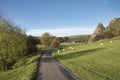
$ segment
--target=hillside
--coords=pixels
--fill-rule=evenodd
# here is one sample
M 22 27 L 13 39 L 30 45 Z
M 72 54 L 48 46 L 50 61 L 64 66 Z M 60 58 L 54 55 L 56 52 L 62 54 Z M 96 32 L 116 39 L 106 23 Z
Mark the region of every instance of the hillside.
M 88 42 L 92 42 L 102 39 L 109 38 L 113 37 L 117 35 L 120 35 L 120 18 L 116 18 L 112 20 L 111 20 L 108 26 L 106 27 L 104 27 L 102 23 L 99 23 L 95 29 Z
M 105 29 L 105 28 L 102 23 L 99 23 L 95 29 L 88 42 L 88 43 L 96 41 L 100 39 L 101 39 L 102 36 Z
M 109 24 L 106 28 L 106 30 L 109 30 L 107 31 L 111 30 L 115 30 L 115 34 L 119 34 L 120 32 L 120 18 L 116 18 L 112 20 L 111 20 Z
M 120 51 L 119 53 L 120 46 L 119 42 L 120 40 L 120 36 L 119 36 L 112 38 L 108 39 L 100 40 L 93 43 L 87 44 L 76 44 L 76 46 L 74 45 L 75 46 L 69 45 L 69 46 L 65 48 L 65 51 L 61 51 L 61 53 L 54 52 L 54 54 L 53 54 L 60 62 L 66 66 L 71 70 L 76 73 L 80 76 L 86 80 L 119 80 L 120 78 Z M 69 47 L 73 47 L 76 49 L 74 50 L 70 50 Z
M 69 39 L 72 43 L 72 41 L 81 42 L 87 42 L 89 40 L 90 36 L 91 35 L 77 35 L 73 36 L 69 36 Z

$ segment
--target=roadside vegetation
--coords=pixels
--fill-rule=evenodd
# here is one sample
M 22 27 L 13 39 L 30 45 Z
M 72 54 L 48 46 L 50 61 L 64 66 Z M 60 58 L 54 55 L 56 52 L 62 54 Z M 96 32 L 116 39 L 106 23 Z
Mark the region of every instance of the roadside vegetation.
M 76 44 L 78 43 L 72 44 L 62 44 L 65 46 L 64 51 L 62 50 L 60 50 L 59 54 L 57 51 L 52 54 L 63 64 L 71 70 L 76 73 L 80 76 L 86 80 L 119 80 L 120 78 L 120 62 L 120 51 L 119 53 L 120 46 L 119 42 L 120 40 L 120 36 L 118 36 L 113 38 L 100 40 L 93 43 L 87 44 Z M 68 48 L 71 47 L 75 48 L 75 50 L 72 50 Z
M 14 67 L 15 69 L 0 73 L 0 80 L 34 80 L 34 79 L 36 75 L 37 68 L 39 57 L 40 59 L 41 52 L 37 52 L 35 53 L 33 54 L 35 55 L 31 55 L 28 57 L 19 61 L 19 62 L 14 65 Z
M 38 59 L 40 56 L 40 54 L 38 54 L 42 52 L 36 52 L 38 51 L 38 50 L 36 46 L 38 42 L 38 39 L 37 39 L 32 36 L 28 36 L 26 35 L 24 30 L 23 30 L 18 26 L 14 24 L 14 23 L 7 19 L 3 16 L 0 15 L 0 80 L 30 80 L 35 77 L 36 74 L 35 74 L 37 67 Z

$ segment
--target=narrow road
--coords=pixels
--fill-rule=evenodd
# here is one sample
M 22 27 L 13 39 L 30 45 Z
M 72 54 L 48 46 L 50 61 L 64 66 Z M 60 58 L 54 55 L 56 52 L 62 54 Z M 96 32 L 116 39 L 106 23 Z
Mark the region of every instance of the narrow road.
M 48 51 L 47 53 L 43 54 L 43 55 L 39 64 L 39 66 L 36 80 L 68 80 L 66 76 L 64 74 L 59 68 L 59 64 L 57 60 L 52 56 L 51 57 L 51 53 L 50 55 Z

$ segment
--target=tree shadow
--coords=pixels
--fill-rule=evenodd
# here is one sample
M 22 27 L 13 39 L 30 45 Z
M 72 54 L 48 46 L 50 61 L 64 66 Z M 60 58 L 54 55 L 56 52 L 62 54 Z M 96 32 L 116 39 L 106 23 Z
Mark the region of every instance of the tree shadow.
M 56 57 L 59 57 L 61 59 L 68 59 L 75 58 L 89 54 L 91 54 L 96 51 L 99 51 L 104 49 L 106 48 L 94 48 L 96 49 L 92 49 L 80 51 L 76 52 L 72 52 L 68 54 L 60 55 L 56 55 Z

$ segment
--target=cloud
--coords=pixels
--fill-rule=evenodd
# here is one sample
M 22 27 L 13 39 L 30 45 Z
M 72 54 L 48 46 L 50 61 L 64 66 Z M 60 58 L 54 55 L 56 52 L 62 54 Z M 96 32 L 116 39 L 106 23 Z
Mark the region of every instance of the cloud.
M 43 33 L 47 32 L 55 36 L 57 36 L 61 37 L 74 35 L 87 34 L 92 34 L 94 29 L 95 28 L 63 28 L 61 29 L 37 29 L 29 30 L 27 31 L 27 35 L 37 36 L 41 36 Z

